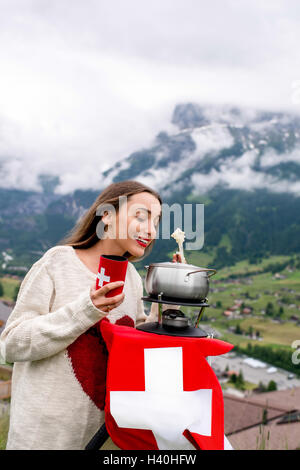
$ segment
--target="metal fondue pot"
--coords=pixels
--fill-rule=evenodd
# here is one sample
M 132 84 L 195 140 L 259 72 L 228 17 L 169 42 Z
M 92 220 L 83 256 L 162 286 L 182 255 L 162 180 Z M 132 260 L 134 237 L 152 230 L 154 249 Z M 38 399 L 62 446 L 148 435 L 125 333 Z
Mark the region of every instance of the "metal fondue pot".
M 161 294 L 166 297 L 177 299 L 202 300 L 206 298 L 209 290 L 209 278 L 217 272 L 215 269 L 203 268 L 185 263 L 163 262 L 161 263 L 155 263 L 145 266 L 147 270 L 145 281 L 145 288 L 149 296 L 157 296 Z

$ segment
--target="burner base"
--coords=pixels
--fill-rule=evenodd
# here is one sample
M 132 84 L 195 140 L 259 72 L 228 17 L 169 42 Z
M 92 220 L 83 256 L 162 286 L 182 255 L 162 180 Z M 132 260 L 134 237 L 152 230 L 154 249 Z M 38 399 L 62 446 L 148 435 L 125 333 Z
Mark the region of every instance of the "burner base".
M 190 326 L 183 328 L 173 327 L 167 326 L 169 327 L 163 326 L 157 322 L 148 322 L 138 326 L 135 329 L 146 332 L 151 333 L 169 336 L 192 337 L 203 338 L 209 335 L 203 330 L 199 328 L 195 328 Z

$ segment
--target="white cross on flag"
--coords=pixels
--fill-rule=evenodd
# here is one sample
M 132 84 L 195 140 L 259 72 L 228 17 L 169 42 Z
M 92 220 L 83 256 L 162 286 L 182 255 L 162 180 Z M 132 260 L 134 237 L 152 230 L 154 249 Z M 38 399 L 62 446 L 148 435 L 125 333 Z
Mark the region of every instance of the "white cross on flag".
M 205 358 L 209 356 L 223 354 L 232 349 L 232 345 L 219 340 L 207 338 L 173 337 L 143 332 L 129 327 L 110 324 L 105 318 L 101 323 L 101 331 L 109 352 L 106 387 L 105 421 L 107 429 L 114 443 L 122 449 L 131 450 L 169 450 L 222 449 L 231 447 L 224 436 L 224 415 L 222 390 L 216 376 Z

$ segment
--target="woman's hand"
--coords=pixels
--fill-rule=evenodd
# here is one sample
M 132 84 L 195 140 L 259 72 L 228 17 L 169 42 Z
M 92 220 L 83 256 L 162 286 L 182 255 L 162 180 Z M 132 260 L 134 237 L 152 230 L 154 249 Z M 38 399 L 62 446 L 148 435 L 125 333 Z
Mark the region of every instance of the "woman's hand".
M 90 292 L 90 296 L 92 301 L 96 308 L 100 309 L 102 311 L 109 313 L 113 309 L 119 306 L 123 301 L 125 296 L 124 292 L 118 295 L 111 297 L 105 297 L 105 294 L 112 290 L 124 285 L 124 281 L 114 281 L 116 282 L 111 282 L 98 289 L 91 287 Z
M 185 263 L 186 263 L 185 258 L 183 261 L 181 255 L 179 252 L 177 252 L 173 254 L 173 257 L 172 262 Z

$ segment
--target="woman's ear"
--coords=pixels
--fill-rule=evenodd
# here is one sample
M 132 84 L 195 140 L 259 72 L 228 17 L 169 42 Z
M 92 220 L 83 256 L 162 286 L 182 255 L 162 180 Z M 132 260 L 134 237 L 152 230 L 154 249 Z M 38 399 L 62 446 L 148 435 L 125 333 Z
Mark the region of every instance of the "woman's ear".
M 102 219 L 101 219 L 105 226 L 106 225 L 111 225 L 112 223 L 112 212 L 110 211 L 105 211 L 102 216 Z

